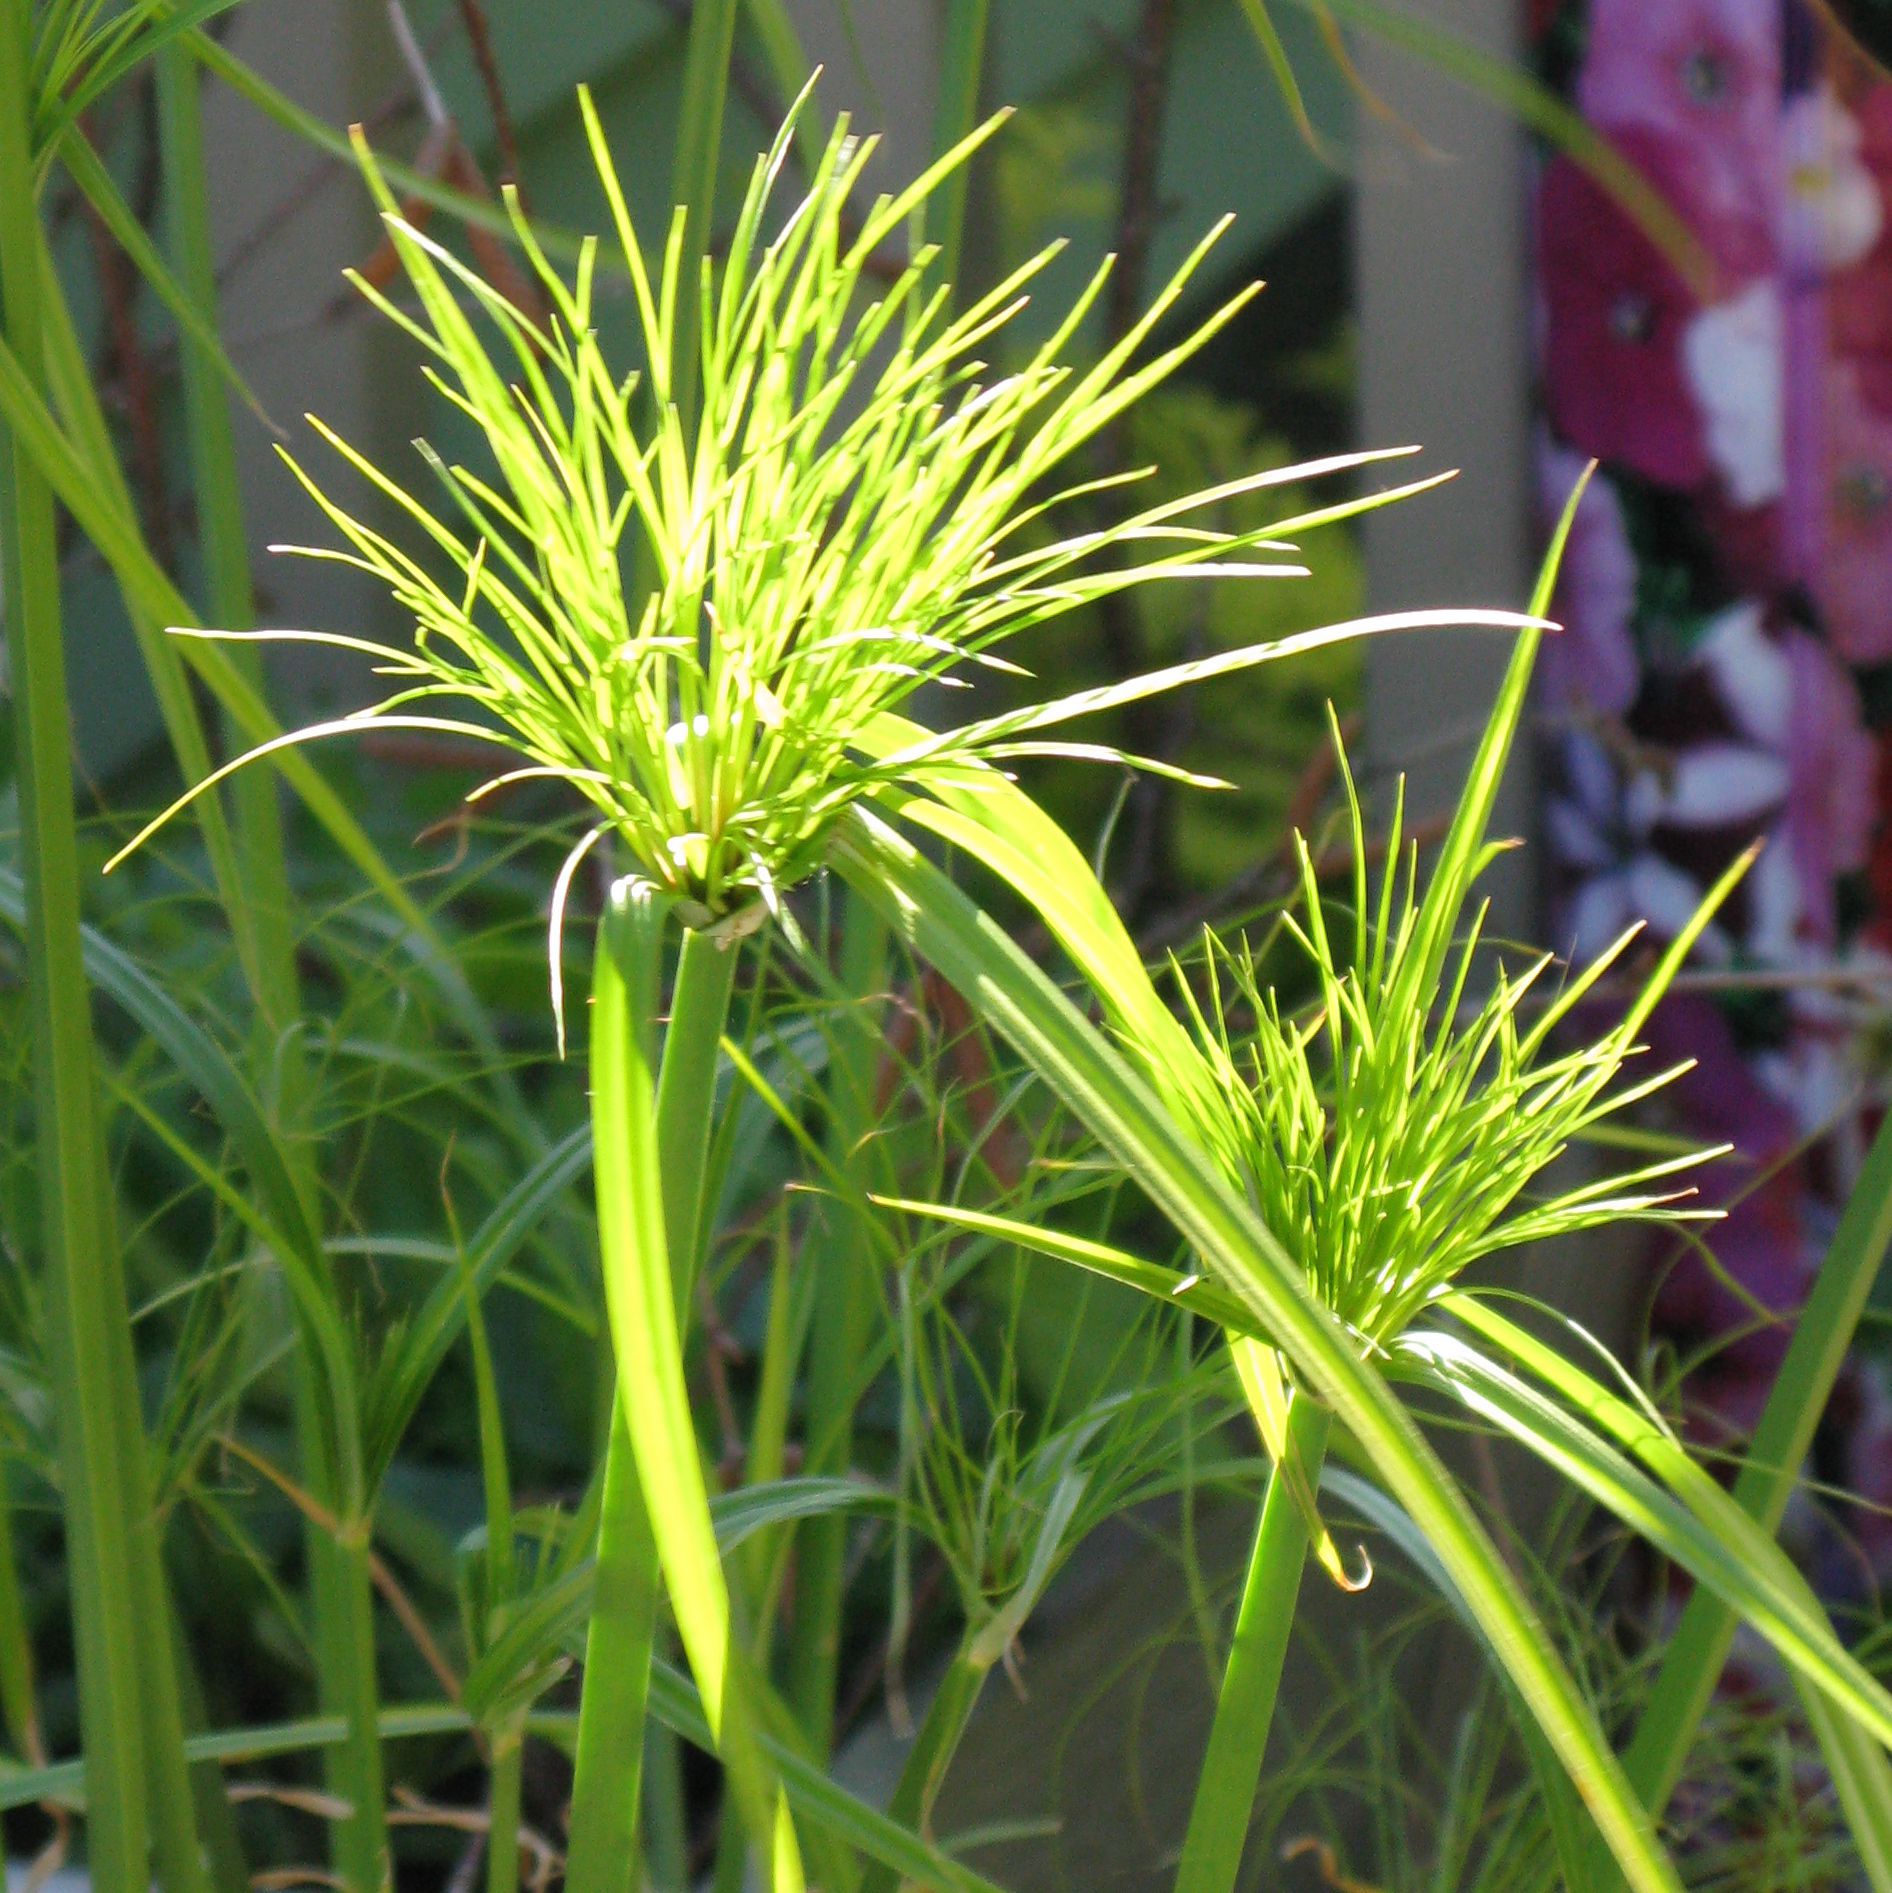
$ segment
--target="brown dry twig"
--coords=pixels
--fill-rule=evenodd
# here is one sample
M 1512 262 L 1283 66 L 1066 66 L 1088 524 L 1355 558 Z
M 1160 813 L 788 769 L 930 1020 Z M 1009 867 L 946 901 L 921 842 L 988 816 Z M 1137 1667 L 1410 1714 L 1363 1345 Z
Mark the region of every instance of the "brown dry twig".
M 525 199 L 517 138 L 481 0 L 458 0 L 459 12 L 490 111 L 500 162 L 500 180 L 513 186 L 523 207 Z
M 1280 1856 L 1284 1864 L 1306 1856 L 1313 1856 L 1324 1883 L 1336 1893 L 1383 1893 L 1380 1889 L 1341 1873 L 1337 1858 L 1330 1846 L 1318 1837 L 1304 1835 L 1288 1841 L 1282 1846 Z
M 430 1802 L 405 1786 L 396 1786 L 388 1818 L 390 1826 L 435 1827 L 485 1838 L 490 1832 L 490 1817 L 486 1809 L 457 1807 Z M 519 1849 L 531 1861 L 525 1883 L 534 1893 L 550 1884 L 564 1868 L 564 1855 L 541 1834 L 523 1823 L 518 1830 Z
M 119 393 L 131 443 L 133 468 L 146 535 L 160 563 L 168 570 L 176 565 L 155 374 L 140 332 L 137 313 L 138 275 L 101 213 L 82 193 L 79 201 L 92 249 L 105 321 L 109 372 L 100 379 Z M 89 115 L 73 131 L 73 136 L 86 139 L 99 153 L 99 140 Z
M 358 1543 L 365 1552 L 372 1582 L 450 1700 L 457 1705 L 464 1699 L 461 1683 L 415 1605 L 385 1562 L 367 1541 L 366 1521 L 346 1527 L 338 1516 L 266 1458 L 230 1434 L 220 1434 L 217 1441 L 223 1449 L 253 1469 L 278 1490 L 306 1519 L 341 1543 Z

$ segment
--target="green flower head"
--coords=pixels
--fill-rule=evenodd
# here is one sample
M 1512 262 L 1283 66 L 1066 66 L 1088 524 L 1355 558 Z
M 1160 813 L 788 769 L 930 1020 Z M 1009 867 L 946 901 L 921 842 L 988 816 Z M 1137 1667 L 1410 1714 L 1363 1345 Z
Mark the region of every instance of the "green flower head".
M 1315 1296 L 1372 1351 L 1385 1351 L 1480 1258 L 1563 1234 L 1625 1222 L 1713 1218 L 1674 1177 L 1723 1150 L 1668 1149 L 1651 1161 L 1556 1188 L 1551 1172 L 1576 1144 L 1603 1141 L 1617 1116 L 1673 1080 L 1685 1066 L 1630 1077 L 1642 1025 L 1748 861 L 1743 857 L 1665 952 L 1619 1019 L 1594 1039 L 1565 1029 L 1638 937 L 1637 927 L 1553 993 L 1555 955 L 1530 953 L 1521 973 L 1482 968 L 1489 901 L 1475 896 L 1476 882 L 1506 844 L 1485 840 L 1476 786 L 1423 888 L 1416 842 L 1402 845 L 1402 808 L 1396 801 L 1382 879 L 1370 887 L 1363 808 L 1342 752 L 1353 871 L 1345 910 L 1325 893 L 1306 839 L 1296 834 L 1301 900 L 1282 922 L 1316 987 L 1304 1012 L 1286 1011 L 1246 941 L 1205 940 L 1202 999 L 1179 977 L 1193 1035 L 1214 1083 L 1197 1128 L 1287 1252 L 1300 1260 Z
M 1300 575 L 1276 542 L 1201 524 L 1206 511 L 1239 494 L 1377 456 L 1271 471 L 1139 511 L 1087 505 L 1080 532 L 1057 523 L 1140 472 L 1100 477 L 1080 451 L 1234 316 L 1252 289 L 1143 358 L 1222 226 L 1197 245 L 1132 330 L 1084 367 L 1067 362 L 1111 268 L 1105 261 L 1052 330 L 1004 371 L 988 368 L 1056 244 L 957 310 L 927 246 L 890 263 L 933 191 L 1003 123 L 995 118 L 904 190 L 856 209 L 874 143 L 837 124 L 798 203 L 778 205 L 806 93 L 753 173 L 727 242 L 685 283 L 683 212 L 675 214 L 658 263 L 647 262 L 589 97 L 580 103 L 616 242 L 583 241 L 568 281 L 510 197 L 511 220 L 545 312 L 525 309 L 402 216 L 365 146 L 362 161 L 416 303 L 408 308 L 356 276 L 360 291 L 420 346 L 433 384 L 478 433 L 482 465 L 451 464 L 422 442 L 435 487 L 420 498 L 317 423 L 324 438 L 428 543 L 422 559 L 338 504 L 299 466 L 295 472 L 347 546 L 310 552 L 371 573 L 413 622 L 412 642 L 397 649 L 323 632 L 269 632 L 370 653 L 398 688 L 372 707 L 281 741 L 394 724 L 482 737 L 514 752 L 515 764 L 474 793 L 529 775 L 566 781 L 595 813 L 565 869 L 604 835 L 697 926 L 739 925 L 819 867 L 836 821 L 855 800 L 898 785 L 909 793 L 1028 752 L 1113 756 L 1096 746 L 1043 743 L 1031 731 L 1201 672 L 1200 665 L 931 733 L 898 714 L 924 686 L 965 684 L 975 670 L 1015 670 L 995 649 L 1020 631 L 1118 590 L 1158 578 Z M 637 372 L 607 362 L 593 314 L 607 268 L 627 279 L 642 349 Z M 1211 665 L 1258 660 L 1259 646 Z

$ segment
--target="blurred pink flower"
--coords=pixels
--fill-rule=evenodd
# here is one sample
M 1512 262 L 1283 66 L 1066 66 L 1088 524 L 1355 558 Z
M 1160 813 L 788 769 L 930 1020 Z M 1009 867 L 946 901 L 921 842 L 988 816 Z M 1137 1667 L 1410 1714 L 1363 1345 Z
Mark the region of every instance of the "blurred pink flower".
M 1782 579 L 1781 506 L 1776 502 L 1757 508 L 1738 508 L 1724 490 L 1713 489 L 1702 494 L 1696 504 L 1697 515 L 1715 554 L 1714 564 L 1726 588 L 1733 593 L 1771 597 L 1779 589 Z
M 1647 921 L 1661 937 L 1673 937 L 1687 923 L 1704 892 L 1697 882 L 1652 846 L 1653 813 L 1647 796 L 1625 781 L 1614 757 L 1588 729 L 1572 728 L 1557 742 L 1557 790 L 1546 798 L 1544 816 L 1547 835 L 1559 867 L 1575 884 L 1560 905 L 1559 946 L 1574 966 L 1584 966 L 1608 949 L 1635 921 Z
M 1882 242 L 1861 265 L 1836 274 L 1828 283 L 1825 298 L 1828 339 L 1834 355 L 1844 363 L 1860 398 L 1883 411 L 1892 411 L 1892 246 Z
M 1892 731 L 1882 731 L 1877 738 L 1878 760 L 1873 808 L 1876 819 L 1876 829 L 1867 866 L 1867 873 L 1872 895 L 1872 918 L 1869 924 L 1869 934 L 1881 947 L 1892 947 Z
M 1856 266 L 1835 272 L 1826 289 L 1828 333 L 1833 351 L 1849 363 L 1863 398 L 1881 411 L 1892 412 L 1892 225 L 1882 216 L 1878 240 Z M 1877 85 L 1855 100 L 1859 160 L 1875 184 L 1882 204 L 1892 196 L 1892 86 Z
M 1875 746 L 1863 723 L 1858 687 L 1820 642 L 1797 631 L 1786 642 L 1794 674 L 1789 754 L 1792 777 L 1787 820 L 1789 840 L 1809 899 L 1803 930 L 1816 944 L 1830 949 L 1836 942 L 1835 885 L 1840 878 L 1866 866 L 1880 814 L 1876 794 L 1877 758 Z
M 1544 169 L 1538 203 L 1544 312 L 1544 369 L 1549 416 L 1560 434 L 1581 452 L 1620 464 L 1656 484 L 1685 489 L 1703 486 L 1715 468 L 1683 354 L 1685 337 L 1705 306 L 1671 261 L 1605 191 L 1567 157 L 1557 156 Z M 1707 214 L 1699 203 L 1709 172 L 1701 153 L 1642 128 L 1630 128 L 1615 140 L 1702 238 L 1728 287 L 1736 294 L 1772 269 L 1772 247 L 1751 200 L 1741 214 Z
M 1850 664 L 1874 665 L 1892 658 L 1892 415 L 1868 403 L 1858 376 L 1847 363 L 1836 363 L 1828 370 L 1823 455 L 1826 477 L 1822 543 L 1811 583 L 1833 645 Z
M 1769 826 L 1787 802 L 1790 776 L 1785 761 L 1760 745 L 1721 736 L 1646 757 L 1628 768 L 1586 729 L 1566 729 L 1558 745 L 1556 786 L 1545 802 L 1546 831 L 1559 866 L 1575 883 L 1562 905 L 1561 943 L 1576 965 L 1601 954 L 1631 923 L 1646 922 L 1656 939 L 1672 939 L 1687 925 L 1716 874 L 1746 837 Z M 1756 931 L 1770 937 L 1779 932 L 1780 889 L 1759 882 L 1706 927 L 1695 953 L 1703 961 L 1723 962 Z
M 1619 719 L 1633 703 L 1638 683 L 1638 661 L 1630 630 L 1635 605 L 1637 570 L 1619 495 L 1607 477 L 1599 473 L 1589 484 L 1574 521 L 1550 614 L 1565 628 L 1545 641 L 1539 661 L 1548 699 L 1561 712 L 1583 708 Z M 1586 464 L 1586 458 L 1543 435 L 1538 444 L 1540 502 L 1547 523 L 1558 518 Z
M 1728 1277 L 1771 1314 L 1791 1316 L 1805 1298 L 1815 1263 L 1805 1224 L 1805 1174 L 1796 1152 L 1799 1134 L 1795 1112 L 1763 1086 L 1736 1044 L 1725 1016 L 1708 998 L 1682 994 L 1667 999 L 1650 1021 L 1648 1057 L 1652 1071 L 1692 1058 L 1696 1063 L 1676 1083 L 1671 1102 L 1692 1137 L 1734 1145 L 1734 1155 L 1711 1167 L 1703 1177 L 1703 1200 L 1726 1207 L 1728 1215 L 1700 1232 L 1714 1265 L 1694 1250 L 1683 1253 L 1661 1283 L 1655 1310 L 1659 1326 L 1688 1343 L 1698 1344 L 1737 1333 L 1692 1385 L 1692 1395 L 1730 1426 L 1752 1425 L 1786 1347 L 1787 1325 L 1766 1323 Z
M 1892 197 L 1892 88 L 1882 84 L 1872 84 L 1852 95 L 1848 101 L 1858 133 L 1857 152 L 1861 162 L 1878 183 L 1883 197 Z M 1892 239 L 1892 224 L 1882 226 L 1881 245 Z
M 1569 159 L 1558 155 L 1546 167 L 1538 200 L 1545 308 L 1544 367 L 1548 412 L 1559 433 L 1583 454 L 1614 462 L 1666 487 L 1699 486 L 1710 473 L 1706 449 L 1681 362 L 1681 335 L 1701 305 L 1677 271 L 1606 193 Z
M 1780 498 L 1785 484 L 1783 389 L 1783 311 L 1778 280 L 1767 277 L 1700 311 L 1685 329 L 1682 345 L 1685 370 L 1702 419 L 1707 452 L 1731 502 L 1739 509 L 1757 508 Z
M 1589 17 L 1589 50 L 1577 81 L 1577 102 L 1586 117 L 1610 135 L 1635 129 L 1656 133 L 1689 149 L 1694 159 L 1686 195 L 1673 195 L 1675 177 L 1651 177 L 1714 250 L 1721 249 L 1710 223 L 1751 221 L 1758 207 L 1771 203 L 1782 165 L 1779 118 L 1782 83 L 1779 21 L 1776 7 L 1753 0 L 1593 0 Z M 1643 164 L 1641 151 L 1628 154 Z

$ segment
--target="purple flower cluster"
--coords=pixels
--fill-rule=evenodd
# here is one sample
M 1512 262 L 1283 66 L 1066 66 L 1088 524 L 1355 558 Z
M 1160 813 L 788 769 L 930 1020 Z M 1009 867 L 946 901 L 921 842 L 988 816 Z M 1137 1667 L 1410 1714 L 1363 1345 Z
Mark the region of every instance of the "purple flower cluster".
M 1892 982 L 1892 615 L 1892 86 L 1817 34 L 1811 10 L 1789 31 L 1779 0 L 1567 0 L 1535 9 L 1537 30 L 1575 55 L 1574 102 L 1678 219 L 1687 241 L 1632 213 L 1568 154 L 1547 157 L 1536 188 L 1542 506 L 1553 516 L 1588 458 L 1603 464 L 1580 510 L 1555 609 L 1568 629 L 1546 652 L 1551 841 L 1558 866 L 1562 939 L 1581 962 L 1637 918 L 1671 935 L 1738 850 L 1763 837 L 1763 857 L 1700 948 L 1705 988 L 1671 1000 L 1654 1027 L 1655 1057 L 1698 1061 L 1675 1098 L 1687 1131 L 1736 1144 L 1711 1254 L 1671 1258 L 1657 1301 L 1657 1325 L 1685 1358 L 1705 1358 L 1688 1385 L 1696 1425 L 1721 1436 L 1749 1427 L 1765 1398 L 1869 1127 L 1867 1050 Z M 1870 1500 L 1892 1504 L 1892 1402 L 1876 1368 L 1857 1367 L 1844 1391 L 1843 1478 Z M 1892 1524 L 1862 1513 L 1855 1536 L 1882 1573 L 1892 1575 Z

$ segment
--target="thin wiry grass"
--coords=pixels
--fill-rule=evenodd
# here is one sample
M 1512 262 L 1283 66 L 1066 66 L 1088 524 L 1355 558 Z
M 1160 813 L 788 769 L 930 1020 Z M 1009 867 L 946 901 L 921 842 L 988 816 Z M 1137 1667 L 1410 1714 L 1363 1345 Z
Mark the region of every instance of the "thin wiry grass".
M 1351 915 L 1343 915 L 1323 892 L 1307 841 L 1296 835 L 1301 907 L 1282 920 L 1318 988 L 1315 1004 L 1300 1015 L 1287 1008 L 1245 939 L 1206 938 L 1201 996 L 1178 971 L 1183 1003 L 1219 1097 L 1200 1129 L 1287 1250 L 1301 1260 L 1314 1293 L 1370 1350 L 1383 1351 L 1478 1259 L 1545 1239 L 1622 1222 L 1713 1219 L 1669 1180 L 1722 1150 L 1694 1149 L 1559 1189 L 1539 1189 L 1570 1148 L 1671 1081 L 1685 1066 L 1627 1077 L 1641 1028 L 1680 960 L 1667 953 L 1631 1008 L 1606 1031 L 1561 1049 L 1560 1030 L 1637 938 L 1636 928 L 1540 1004 L 1557 958 L 1537 952 L 1514 978 L 1499 961 L 1482 996 L 1477 992 L 1490 900 L 1474 900 L 1476 882 L 1504 846 L 1495 842 L 1444 861 L 1422 893 L 1417 842 L 1402 846 L 1403 788 L 1395 803 L 1384 877 L 1370 890 L 1362 802 L 1341 756 L 1352 843 Z
M 1314 1639 L 1325 1682 L 1313 1714 L 1269 1784 L 1260 1827 L 1281 1859 L 1303 1863 L 1296 1886 L 1371 1887 L 1378 1893 L 1546 1893 L 1563 1886 L 1539 1779 L 1520 1750 L 1517 1710 L 1495 1678 L 1483 1674 L 1449 1721 L 1401 1687 L 1413 1654 L 1452 1636 L 1449 1605 L 1421 1596 L 1385 1630 L 1345 1650 Z M 1692 1893 L 1729 1893 L 1756 1888 L 1832 1893 L 1861 1884 L 1859 1860 L 1806 1722 L 1780 1690 L 1753 1687 L 1720 1695 L 1705 1720 L 1667 1826 L 1682 1883 Z M 1594 1540 L 1586 1513 L 1564 1505 L 1529 1535 L 1507 1526 L 1508 1553 L 1529 1580 L 1554 1637 L 1612 1724 L 1635 1719 L 1657 1679 L 1662 1638 L 1632 1649 L 1619 1617 L 1622 1541 Z M 1382 1566 L 1387 1582 L 1424 1584 L 1390 1556 Z

